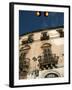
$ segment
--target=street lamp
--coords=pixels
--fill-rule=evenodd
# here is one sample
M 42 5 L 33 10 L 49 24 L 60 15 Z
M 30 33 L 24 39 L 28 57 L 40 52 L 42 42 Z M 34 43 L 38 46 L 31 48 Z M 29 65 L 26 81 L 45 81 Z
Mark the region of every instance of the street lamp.
M 41 16 L 41 12 L 40 11 L 36 11 L 36 16 Z
M 40 11 L 36 11 L 35 15 L 37 16 L 41 16 L 41 12 Z M 44 13 L 44 17 L 45 15 L 46 17 L 49 15 L 48 11 L 45 11 Z
M 44 16 L 48 16 L 48 11 L 46 11 L 45 13 L 44 11 Z

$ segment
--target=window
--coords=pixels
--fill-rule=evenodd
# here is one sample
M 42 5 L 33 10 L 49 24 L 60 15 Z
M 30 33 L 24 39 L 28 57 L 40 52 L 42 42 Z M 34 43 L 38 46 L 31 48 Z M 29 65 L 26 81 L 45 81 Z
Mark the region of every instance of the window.
M 50 73 L 46 75 L 45 78 L 51 78 L 60 77 L 55 73 Z
M 42 32 L 41 34 L 41 38 L 39 39 L 44 40 L 49 40 L 49 35 L 48 37 L 47 32 Z
M 33 34 L 30 34 L 28 37 L 28 43 L 32 43 L 34 41 L 33 36 Z
M 60 37 L 64 37 L 64 31 L 61 29 L 55 31 L 59 32 L 60 36 Z

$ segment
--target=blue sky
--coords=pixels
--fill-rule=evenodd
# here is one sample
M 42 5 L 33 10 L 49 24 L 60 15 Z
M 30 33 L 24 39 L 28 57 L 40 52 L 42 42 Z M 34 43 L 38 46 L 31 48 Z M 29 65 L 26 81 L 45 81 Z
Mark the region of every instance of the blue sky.
M 25 33 L 38 30 L 39 29 L 45 28 L 49 28 L 56 27 L 64 25 L 64 13 L 60 12 L 49 12 L 49 13 L 48 17 L 46 17 L 44 16 L 44 12 L 41 12 L 41 16 L 39 16 L 39 17 L 35 15 L 35 11 L 24 11 L 20 10 L 19 13 L 19 35 L 25 34 Z

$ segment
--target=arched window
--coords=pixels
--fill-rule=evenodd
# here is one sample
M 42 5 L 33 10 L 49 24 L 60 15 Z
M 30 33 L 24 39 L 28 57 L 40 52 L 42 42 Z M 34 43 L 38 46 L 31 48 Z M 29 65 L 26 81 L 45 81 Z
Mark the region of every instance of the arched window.
M 40 60 L 39 64 L 40 62 L 40 68 L 44 68 L 48 69 L 48 68 L 52 69 L 53 67 L 57 68 L 56 64 L 58 64 L 58 60 L 59 58 L 60 57 L 56 56 L 57 55 L 52 53 L 51 44 L 49 43 L 45 43 L 40 47 L 43 49 L 42 56 L 40 56 L 44 58 L 40 58 L 39 62 Z
M 54 73 L 50 73 L 46 75 L 45 78 L 52 78 L 59 77 L 58 74 Z
M 43 58 L 43 63 L 46 65 L 51 64 L 52 59 L 52 55 L 51 44 L 49 43 L 44 43 L 41 47 L 43 50 L 43 56 L 44 60 Z
M 22 78 L 26 78 L 29 68 L 30 63 L 30 59 L 25 57 L 27 56 L 26 55 L 30 49 L 31 48 L 30 45 L 26 44 L 20 48 L 19 57 L 19 71 L 20 77 L 18 78 L 24 77 Z

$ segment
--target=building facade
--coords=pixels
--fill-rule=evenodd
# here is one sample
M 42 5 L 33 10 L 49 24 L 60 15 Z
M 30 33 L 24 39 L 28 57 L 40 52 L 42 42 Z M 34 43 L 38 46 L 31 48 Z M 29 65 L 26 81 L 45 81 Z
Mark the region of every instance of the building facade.
M 19 42 L 19 79 L 29 79 L 44 78 L 48 78 L 63 77 L 64 75 L 64 27 L 62 26 L 54 28 L 48 28 L 33 32 L 27 33 L 29 34 L 25 34 L 21 36 L 20 35 Z

